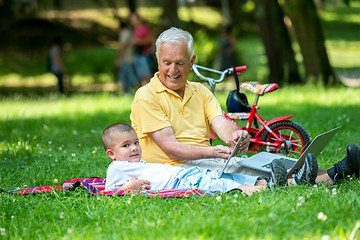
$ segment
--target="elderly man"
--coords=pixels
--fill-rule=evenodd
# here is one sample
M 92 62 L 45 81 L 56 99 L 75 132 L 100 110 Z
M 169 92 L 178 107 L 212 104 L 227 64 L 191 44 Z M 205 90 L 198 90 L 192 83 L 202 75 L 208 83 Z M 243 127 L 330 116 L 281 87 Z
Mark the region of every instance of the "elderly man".
M 156 42 L 156 55 L 159 67 L 159 72 L 155 74 L 148 84 L 138 90 L 131 108 L 131 122 L 137 133 L 144 153 L 142 158 L 149 162 L 166 163 L 176 166 L 188 167 L 195 166 L 217 170 L 223 166 L 223 161 L 215 160 L 220 158 L 225 159 L 229 157 L 232 149 L 242 133 L 235 125 L 224 117 L 219 104 L 211 92 L 203 84 L 188 81 L 188 76 L 196 57 L 194 51 L 193 38 L 188 32 L 175 28 L 171 28 L 161 34 Z M 220 145 L 210 146 L 210 129 L 215 131 L 221 139 L 231 147 Z M 249 135 L 245 130 L 240 145 L 240 151 L 246 151 L 249 145 Z
M 194 51 L 193 39 L 190 33 L 177 28 L 171 28 L 161 33 L 156 42 L 156 54 L 159 70 L 150 81 L 136 92 L 131 108 L 130 120 L 139 138 L 140 144 L 143 150 L 143 160 L 152 163 L 164 163 L 187 168 L 196 166 L 213 170 L 221 170 L 224 163 L 222 159 L 227 159 L 242 133 L 244 133 L 240 146 L 240 152 L 247 151 L 249 144 L 249 134 L 245 131 L 240 130 L 223 116 L 219 103 L 212 94 L 204 85 L 194 82 L 188 82 L 188 76 L 196 57 Z M 354 145 L 349 145 L 347 149 L 347 156 L 329 170 L 317 168 L 317 160 L 313 157 L 309 157 L 295 178 L 295 184 L 306 182 L 313 184 L 320 182 L 325 182 L 332 184 L 352 174 L 359 176 L 360 160 L 360 149 Z M 266 173 L 238 166 L 237 162 L 231 162 L 226 172 L 234 172 L 256 176 L 263 176 Z M 231 147 L 220 145 L 210 146 L 210 130 L 215 131 L 220 138 Z

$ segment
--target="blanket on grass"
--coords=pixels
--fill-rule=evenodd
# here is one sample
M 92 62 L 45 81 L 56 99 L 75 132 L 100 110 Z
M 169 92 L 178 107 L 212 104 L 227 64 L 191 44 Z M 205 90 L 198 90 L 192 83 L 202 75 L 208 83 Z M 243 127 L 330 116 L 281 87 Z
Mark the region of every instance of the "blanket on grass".
M 95 195 L 118 195 L 135 194 L 139 194 L 143 195 L 147 197 L 156 197 L 154 196 L 163 197 L 177 197 L 200 196 L 212 196 L 216 192 L 210 191 L 206 191 L 198 189 L 187 189 L 165 190 L 123 190 L 105 191 L 106 178 L 80 178 L 78 179 L 72 179 L 65 181 L 62 185 L 58 186 L 44 186 L 13 190 L 7 192 L 9 193 L 20 194 L 43 193 L 64 190 L 73 190 L 78 187 L 82 187 L 86 189 L 90 194 Z

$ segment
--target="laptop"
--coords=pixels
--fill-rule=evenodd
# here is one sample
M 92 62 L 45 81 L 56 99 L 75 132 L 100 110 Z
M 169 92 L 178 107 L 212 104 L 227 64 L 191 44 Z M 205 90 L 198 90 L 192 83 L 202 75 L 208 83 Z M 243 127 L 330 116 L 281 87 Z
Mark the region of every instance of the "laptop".
M 218 173 L 218 178 L 221 178 L 225 171 L 232 157 L 234 157 L 239 147 L 239 145 L 241 141 L 243 136 L 243 131 L 242 133 L 234 148 L 229 157 L 226 161 L 223 168 L 219 174 Z
M 316 158 L 341 127 L 339 126 L 315 137 L 298 159 L 287 157 L 282 155 L 265 152 L 258 153 L 248 158 L 242 160 L 238 162 L 241 166 L 248 167 L 254 169 L 260 170 L 266 172 L 271 172 L 270 166 L 271 162 L 276 159 L 280 159 L 284 164 L 288 172 L 288 177 L 289 177 L 303 166 L 306 157 L 308 153 L 312 153 Z

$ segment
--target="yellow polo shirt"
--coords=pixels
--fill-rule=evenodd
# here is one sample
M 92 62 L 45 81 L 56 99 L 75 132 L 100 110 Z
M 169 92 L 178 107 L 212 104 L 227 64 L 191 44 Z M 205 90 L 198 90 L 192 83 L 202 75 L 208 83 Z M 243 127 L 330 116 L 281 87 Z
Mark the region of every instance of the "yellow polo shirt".
M 220 105 L 210 90 L 200 83 L 192 82 L 187 82 L 183 100 L 176 92 L 165 87 L 158 78 L 158 72 L 153 77 L 150 82 L 137 90 L 131 108 L 131 113 L 130 117 L 131 123 L 137 133 L 142 150 L 142 159 L 147 162 L 156 163 L 164 163 L 176 166 L 186 161 L 170 159 L 151 138 L 148 133 L 154 132 L 162 129 L 166 127 L 172 127 L 174 134 L 178 141 L 182 143 L 203 146 L 210 146 L 210 125 L 212 120 L 217 116 L 222 115 L 222 113 Z

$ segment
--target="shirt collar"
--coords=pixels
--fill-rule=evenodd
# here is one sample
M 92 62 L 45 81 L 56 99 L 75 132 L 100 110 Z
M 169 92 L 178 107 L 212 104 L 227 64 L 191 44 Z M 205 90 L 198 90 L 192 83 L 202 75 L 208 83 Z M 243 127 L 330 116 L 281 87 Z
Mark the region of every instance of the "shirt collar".
M 163 85 L 159 78 L 158 79 L 159 72 L 155 72 L 154 76 L 150 81 L 151 86 L 154 88 L 157 93 L 164 92 L 162 91 L 167 91 L 167 92 L 177 96 L 178 97 L 180 97 L 176 92 L 170 89 Z M 195 90 L 195 88 L 187 81 L 185 88 L 184 99 L 186 99 L 190 98 Z

